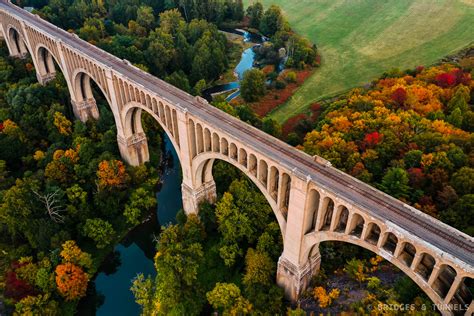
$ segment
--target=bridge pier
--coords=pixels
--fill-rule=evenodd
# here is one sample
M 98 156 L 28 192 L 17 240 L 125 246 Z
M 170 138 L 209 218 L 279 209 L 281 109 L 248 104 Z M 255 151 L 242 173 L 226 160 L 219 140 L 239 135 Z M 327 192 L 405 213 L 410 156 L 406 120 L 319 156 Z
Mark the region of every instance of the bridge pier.
M 128 164 L 134 166 L 138 166 L 148 161 L 149 161 L 149 155 L 148 144 L 146 136 L 144 133 L 138 133 L 126 138 L 119 135 L 117 137 L 118 144 L 121 156 Z
M 55 72 L 51 73 L 47 73 L 43 75 L 38 72 L 37 71 L 36 76 L 38 81 L 41 85 L 45 85 L 49 82 L 55 79 L 56 75 L 56 73 Z
M 296 301 L 309 285 L 312 277 L 319 272 L 321 261 L 321 256 L 319 251 L 315 254 L 303 264 L 297 266 L 283 256 L 283 255 L 279 258 L 277 270 L 277 284 L 285 290 L 285 296 L 292 301 Z
M 199 204 L 204 201 L 208 201 L 212 203 L 216 202 L 217 198 L 216 187 L 214 180 L 212 180 L 202 184 L 200 187 L 194 189 L 189 186 L 184 182 L 182 184 L 182 189 L 183 209 L 187 215 L 192 214 L 197 214 L 199 211 Z
M 97 120 L 99 117 L 99 113 L 97 105 L 95 99 L 91 98 L 92 99 L 87 99 L 80 101 L 76 101 L 72 99 L 71 98 L 71 102 L 73 109 L 74 114 L 76 118 L 85 123 L 88 119 L 93 119 Z M 41 84 L 40 78 L 37 79 L 40 81 Z

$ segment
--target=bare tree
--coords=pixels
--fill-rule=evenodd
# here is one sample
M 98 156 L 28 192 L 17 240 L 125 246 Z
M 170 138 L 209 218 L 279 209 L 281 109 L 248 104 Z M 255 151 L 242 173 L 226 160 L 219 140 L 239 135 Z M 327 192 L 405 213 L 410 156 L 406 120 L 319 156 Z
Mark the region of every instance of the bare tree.
M 42 195 L 35 191 L 32 191 L 45 206 L 46 210 L 46 212 L 52 220 L 56 223 L 63 223 L 64 221 L 64 216 L 60 213 L 65 211 L 64 207 L 60 204 L 60 202 L 57 197 L 58 193 L 59 193 L 59 189 L 55 191 L 55 192 L 47 194 Z

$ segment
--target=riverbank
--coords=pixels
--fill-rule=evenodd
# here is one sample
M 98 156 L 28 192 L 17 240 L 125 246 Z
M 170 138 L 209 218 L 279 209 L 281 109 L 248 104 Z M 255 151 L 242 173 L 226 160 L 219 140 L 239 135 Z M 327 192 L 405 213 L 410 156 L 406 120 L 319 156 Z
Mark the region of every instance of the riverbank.
M 139 273 L 152 276 L 156 274 L 153 263 L 153 259 L 156 252 L 156 239 L 161 230 L 160 226 L 175 222 L 176 213 L 182 208 L 181 193 L 181 172 L 178 157 L 168 137 L 165 134 L 162 148 L 163 152 L 159 171 L 160 183 L 157 189 L 157 208 L 151 211 L 144 219 L 141 224 L 124 234 L 117 240 L 117 244 L 112 251 L 108 250 L 103 257 L 103 261 L 98 273 L 90 283 L 87 297 L 81 300 L 78 309 L 78 315 L 140 315 L 140 307 L 136 303 L 130 288 L 133 278 Z

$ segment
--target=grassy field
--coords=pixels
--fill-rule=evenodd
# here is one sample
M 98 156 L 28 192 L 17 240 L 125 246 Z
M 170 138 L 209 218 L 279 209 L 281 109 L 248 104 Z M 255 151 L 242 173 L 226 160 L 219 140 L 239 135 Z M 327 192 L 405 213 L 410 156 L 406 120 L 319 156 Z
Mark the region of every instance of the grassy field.
M 394 67 L 402 69 L 410 68 L 420 65 L 429 65 L 444 56 L 454 52 L 474 42 L 474 0 L 301 0 L 297 1 L 277 0 L 261 0 L 265 7 L 275 3 L 282 8 L 294 29 L 318 45 L 322 56 L 323 65 L 306 82 L 289 101 L 272 112 L 270 116 L 281 122 L 307 109 L 311 103 L 354 87 L 363 85 L 378 77 L 385 71 Z M 252 1 L 246 0 L 247 5 Z

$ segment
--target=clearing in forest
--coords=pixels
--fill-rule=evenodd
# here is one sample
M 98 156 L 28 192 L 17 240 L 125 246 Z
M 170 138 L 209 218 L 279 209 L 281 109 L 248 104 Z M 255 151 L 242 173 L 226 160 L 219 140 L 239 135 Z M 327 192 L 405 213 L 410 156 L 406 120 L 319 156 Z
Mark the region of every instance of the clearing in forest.
M 308 109 L 311 103 L 345 91 L 351 88 L 363 85 L 378 77 L 384 72 L 392 68 L 404 69 L 433 63 L 443 57 L 459 50 L 474 41 L 474 0 L 389 0 L 385 1 L 373 0 L 302 0 L 298 1 L 276 0 L 261 0 L 266 9 L 272 4 L 277 4 L 283 9 L 293 29 L 317 44 L 322 56 L 322 64 L 290 100 L 269 114 L 281 123 L 289 118 Z M 247 0 L 246 5 L 253 1 Z

